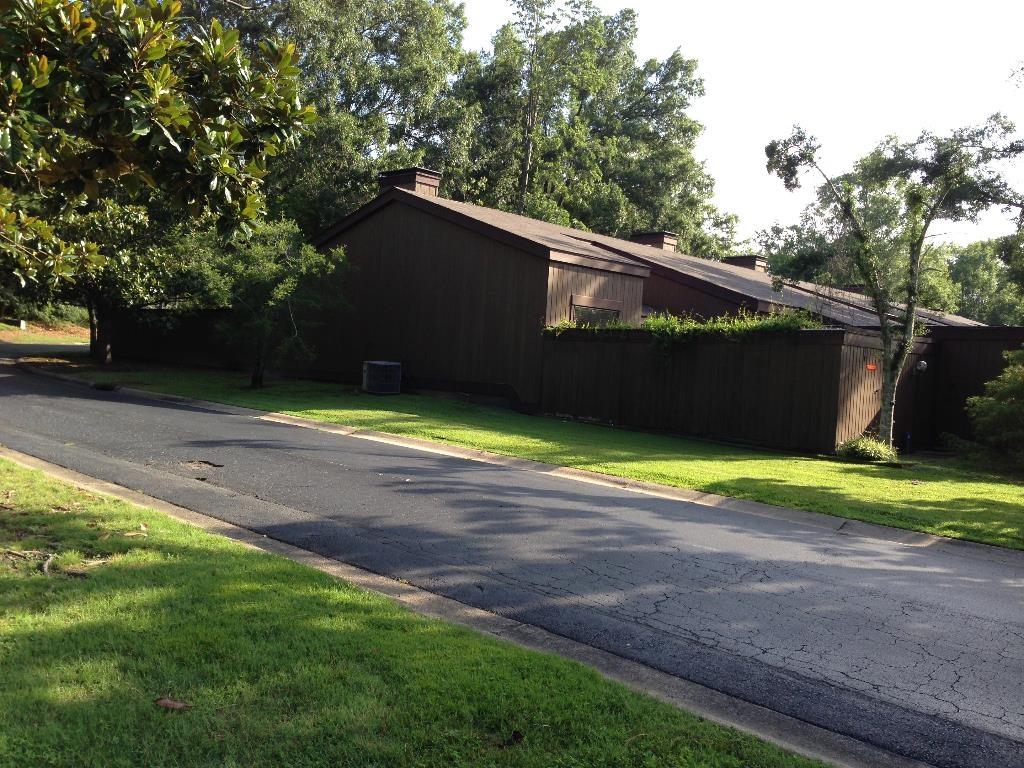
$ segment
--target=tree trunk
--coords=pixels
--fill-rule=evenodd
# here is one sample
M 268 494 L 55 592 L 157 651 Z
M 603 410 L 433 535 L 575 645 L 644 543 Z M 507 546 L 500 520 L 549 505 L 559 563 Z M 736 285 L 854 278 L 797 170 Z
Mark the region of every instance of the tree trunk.
M 94 306 L 90 307 L 90 347 L 89 356 L 94 362 L 105 365 L 111 362 L 112 354 L 113 331 L 112 326 L 112 314 L 109 308 L 97 302 Z
M 894 339 L 883 322 L 882 332 L 883 346 L 883 378 L 882 397 L 879 427 L 879 438 L 892 448 L 894 442 L 894 427 L 896 394 L 900 378 L 908 358 L 914 346 L 916 311 L 919 296 L 920 274 L 923 255 L 924 237 L 927 230 L 927 225 L 910 247 L 906 302 L 899 335 Z
M 264 352 L 264 343 L 262 338 L 257 340 L 255 352 L 254 366 L 251 374 L 250 385 L 253 388 L 262 388 L 264 385 L 265 357 Z
M 891 447 L 894 443 L 895 407 L 898 384 L 907 360 L 914 345 L 912 317 L 905 325 L 903 332 L 894 339 L 891 331 L 884 326 L 882 333 L 882 356 L 883 378 L 881 394 L 881 406 L 879 422 L 879 439 Z
M 87 307 L 89 326 L 89 334 L 90 354 L 91 356 L 93 348 L 97 341 L 97 329 L 96 318 L 93 304 L 91 300 L 87 300 Z
M 883 369 L 883 380 L 881 394 L 881 406 L 879 422 L 879 439 L 891 447 L 894 441 L 894 426 L 896 391 L 899 378 L 898 372 L 894 375 L 889 366 L 885 365 Z
M 532 19 L 530 56 L 525 79 L 526 87 L 526 111 L 523 117 L 523 139 L 522 154 L 516 202 L 517 212 L 521 215 L 525 213 L 527 196 L 532 169 L 535 135 L 538 117 L 539 104 L 538 85 L 536 81 L 537 64 L 541 30 L 541 20 L 536 11 Z
M 532 168 L 534 147 L 534 136 L 536 128 L 536 107 L 534 103 L 534 98 L 531 94 L 527 115 L 524 121 L 523 153 L 518 183 L 517 204 L 517 212 L 521 215 L 525 213 L 526 205 L 526 199 L 528 192 Z

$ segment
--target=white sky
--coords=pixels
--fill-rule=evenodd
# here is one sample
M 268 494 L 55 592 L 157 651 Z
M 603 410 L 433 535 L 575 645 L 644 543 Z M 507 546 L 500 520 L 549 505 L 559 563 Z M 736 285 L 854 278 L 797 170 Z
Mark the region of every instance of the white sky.
M 1024 129 L 1024 86 L 1010 77 L 1024 62 L 1024 3 L 1017 0 L 867 0 L 841 4 L 833 0 L 714 1 L 595 0 L 606 14 L 630 6 L 638 12 L 639 37 L 636 45 L 639 58 L 664 58 L 677 48 L 698 61 L 707 94 L 692 108 L 692 115 L 706 126 L 697 150 L 716 182 L 716 204 L 740 217 L 739 235 L 745 238 L 777 221 L 792 224 L 811 197 L 811 178 L 806 188 L 792 194 L 765 171 L 764 145 L 773 138 L 786 136 L 797 122 L 822 141 L 821 158 L 826 169 L 840 174 L 888 133 L 911 139 L 924 129 L 938 132 L 981 122 L 993 112 L 1003 112 Z M 468 23 L 465 44 L 472 49 L 488 47 L 492 34 L 512 13 L 505 0 L 464 0 Z M 941 225 L 936 233 L 961 242 L 1008 233 L 1013 227 L 1005 215 L 993 212 L 980 225 Z M 1024 188 L 1024 161 L 1011 171 L 1016 186 Z

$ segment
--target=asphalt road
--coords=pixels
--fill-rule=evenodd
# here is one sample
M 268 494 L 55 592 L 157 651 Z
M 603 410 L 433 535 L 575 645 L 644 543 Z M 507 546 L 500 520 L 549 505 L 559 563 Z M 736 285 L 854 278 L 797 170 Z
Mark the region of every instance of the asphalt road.
M 963 768 L 1024 766 L 1024 572 L 1020 559 L 987 556 L 978 550 L 942 551 L 835 533 L 808 521 L 744 514 L 260 420 L 254 411 L 226 406 L 200 407 L 93 390 L 31 375 L 0 364 L 0 444 L 222 519 L 491 611 L 532 624 L 936 766 Z

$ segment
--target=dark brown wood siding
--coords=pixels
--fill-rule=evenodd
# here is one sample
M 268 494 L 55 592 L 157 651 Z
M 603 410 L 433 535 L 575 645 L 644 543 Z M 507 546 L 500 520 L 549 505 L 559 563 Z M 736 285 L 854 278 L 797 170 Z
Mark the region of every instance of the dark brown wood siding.
M 932 328 L 929 336 L 937 346 L 936 364 L 934 373 L 935 407 L 938 417 L 935 421 L 933 438 L 938 438 L 943 431 L 968 438 L 973 436 L 970 421 L 964 406 L 968 397 L 984 393 L 984 384 L 996 377 L 1004 370 L 1006 364 L 1004 353 L 1024 346 L 1024 327 L 956 327 Z
M 847 331 L 842 351 L 839 378 L 839 408 L 836 429 L 836 445 L 877 428 L 881 405 L 882 367 L 881 343 L 877 332 Z M 933 443 L 932 424 L 936 417 L 933 406 L 933 386 L 935 375 L 935 349 L 932 341 L 924 339 L 917 342 L 906 363 L 897 388 L 894 430 L 894 441 L 899 448 L 909 450 L 926 447 Z M 917 364 L 923 360 L 927 365 L 926 370 L 919 370 Z
M 646 331 L 599 333 L 571 330 L 545 339 L 544 392 L 543 408 L 546 412 L 597 420 L 620 425 L 804 451 L 830 451 L 835 447 L 840 355 L 843 331 L 805 331 L 794 334 L 766 335 L 748 342 L 702 342 L 690 344 L 665 355 L 659 351 Z
M 551 261 L 548 270 L 548 293 L 546 317 L 546 325 L 555 325 L 570 318 L 570 308 L 573 295 L 587 296 L 621 303 L 620 321 L 637 326 L 641 320 L 644 278 L 635 275 L 602 271 L 582 266 Z
M 837 419 L 835 441 L 837 445 L 862 434 L 877 420 L 880 409 L 880 394 L 882 378 L 881 355 L 879 349 L 872 346 L 844 346 L 841 353 L 839 395 L 839 418 Z M 875 370 L 869 370 L 868 365 L 874 366 Z
M 839 444 L 877 426 L 880 407 L 881 371 L 880 343 L 877 334 L 831 329 L 763 336 L 742 342 L 695 342 L 666 355 L 657 351 L 646 331 L 603 334 L 568 331 L 546 341 L 543 407 L 547 412 L 597 420 L 615 424 L 803 451 L 830 452 Z M 917 343 L 898 385 L 895 430 L 896 445 L 906 450 L 932 445 L 934 426 L 948 417 L 936 408 L 934 393 L 936 356 L 934 342 L 926 340 Z M 927 371 L 917 369 L 918 361 L 928 362 Z
M 745 343 L 697 343 L 666 357 L 653 347 L 650 334 L 641 330 L 599 334 L 570 330 L 548 339 L 528 333 L 522 338 L 541 340 L 543 360 L 525 358 L 524 375 L 543 376 L 543 406 L 545 411 L 647 429 L 670 431 L 808 451 L 824 451 L 877 425 L 880 402 L 881 362 L 879 335 L 864 331 L 823 330 L 762 337 Z M 946 331 L 938 328 L 916 344 L 897 390 L 895 437 L 901 448 L 911 450 L 934 445 L 944 431 L 968 437 L 970 425 L 963 408 L 966 397 L 983 392 L 984 383 L 998 375 L 1005 365 L 1002 352 L 1024 344 L 1024 328 L 966 328 Z M 242 368 L 252 364 L 252 349 L 244 337 L 225 332 L 228 313 L 217 311 L 182 314 L 161 310 L 148 310 L 119 315 L 115 337 L 115 358 Z M 389 341 L 373 340 L 374 329 L 360 330 L 350 320 L 330 329 L 317 344 L 317 360 L 280 360 L 282 372 L 332 379 L 355 377 L 361 357 L 352 352 L 354 334 L 366 332 L 365 350 L 377 350 Z M 507 369 L 495 364 L 465 374 L 476 376 Z M 543 290 L 534 303 L 537 313 L 543 305 Z
M 901 376 L 897 391 L 894 434 L 896 444 L 903 450 L 912 450 L 940 444 L 944 433 L 970 438 L 973 431 L 964 405 L 969 397 L 982 393 L 986 382 L 996 377 L 1005 367 L 1004 352 L 1024 345 L 1024 328 L 1000 327 L 932 327 L 928 335 L 918 340 Z M 878 335 L 867 332 L 849 331 L 843 352 L 840 380 L 840 417 L 837 423 L 837 443 L 877 427 L 880 404 L 881 376 L 881 355 Z M 876 371 L 867 370 L 869 362 L 878 366 Z M 922 362 L 927 366 L 922 369 L 917 365 Z
M 337 241 L 345 246 L 349 269 L 344 298 L 350 305 L 347 321 L 333 331 L 332 351 L 320 350 L 320 365 L 355 374 L 361 361 L 370 358 L 402 361 L 404 378 L 415 385 L 461 388 L 511 396 L 526 405 L 539 403 L 548 265 L 547 261 L 415 208 L 394 202 L 346 230 Z

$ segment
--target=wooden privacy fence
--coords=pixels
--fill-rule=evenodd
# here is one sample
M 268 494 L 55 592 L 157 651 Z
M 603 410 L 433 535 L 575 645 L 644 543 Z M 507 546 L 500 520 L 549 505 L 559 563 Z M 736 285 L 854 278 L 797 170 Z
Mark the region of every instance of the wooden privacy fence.
M 839 366 L 840 375 L 838 395 L 839 409 L 836 436 L 836 445 L 855 437 L 877 425 L 881 402 L 882 370 L 881 342 L 877 332 L 847 330 L 844 335 Z M 906 363 L 897 388 L 894 430 L 894 439 L 898 447 L 906 451 L 935 444 L 937 433 L 933 438 L 935 362 L 931 342 L 918 338 Z
M 252 358 L 251 344 L 247 344 L 226 327 L 222 327 L 230 314 L 227 310 L 209 310 L 197 312 L 176 312 L 168 310 L 145 310 L 123 313 L 117 317 L 113 337 L 114 357 L 118 360 L 132 360 L 181 365 L 235 369 L 247 367 Z
M 957 327 L 933 328 L 928 336 L 936 374 L 933 381 L 934 415 L 932 439 L 945 432 L 965 437 L 971 437 L 971 426 L 963 404 L 968 396 L 983 392 L 984 384 L 997 376 L 1005 367 L 1004 352 L 1024 347 L 1024 327 L 991 326 L 987 327 Z
M 860 435 L 878 421 L 882 375 L 880 344 L 877 334 L 839 329 L 825 329 L 758 335 L 742 341 L 702 340 L 661 352 L 647 331 L 600 332 L 569 330 L 545 338 L 543 411 L 621 425 L 800 451 L 828 452 L 844 441 Z M 898 444 L 905 449 L 930 446 L 941 431 L 952 431 L 967 395 L 981 390 L 945 392 L 942 407 L 955 409 L 957 418 L 937 411 L 937 353 L 934 340 L 918 341 L 899 384 L 895 429 Z M 981 375 L 992 378 L 1000 368 L 991 366 Z
M 647 331 L 601 332 L 570 330 L 545 338 L 543 411 L 628 426 L 798 450 L 823 451 L 834 449 L 840 420 L 839 385 L 844 331 L 819 331 L 764 335 L 744 342 L 702 341 L 676 347 L 667 353 L 658 350 Z
M 993 327 L 931 327 L 926 336 L 919 337 L 902 375 L 897 392 L 895 428 L 896 442 L 900 448 L 907 451 L 939 445 L 944 434 L 975 439 L 966 407 L 967 398 L 983 393 L 985 384 L 1000 374 L 1005 367 L 1005 352 L 1024 347 L 1024 327 Z M 877 332 L 847 331 L 844 343 L 840 402 L 846 404 L 848 426 L 870 425 L 872 408 L 876 414 L 880 403 L 866 395 L 872 380 L 858 363 L 880 355 L 880 343 Z
M 882 378 L 880 344 L 877 332 L 831 329 L 755 335 L 743 341 L 701 340 L 662 353 L 647 330 L 595 331 L 571 329 L 543 336 L 542 353 L 520 363 L 519 378 L 537 382 L 530 390 L 540 393 L 540 402 L 528 398 L 503 377 L 464 379 L 464 363 L 454 363 L 470 353 L 455 339 L 449 354 L 435 360 L 442 384 L 417 374 L 415 360 L 402 360 L 406 385 L 482 392 L 508 391 L 521 408 L 633 427 L 808 452 L 828 452 L 847 439 L 858 436 L 877 422 Z M 944 432 L 971 437 L 963 403 L 1003 370 L 1003 351 L 1024 345 L 1024 328 L 935 328 L 916 344 L 898 387 L 895 429 L 897 444 L 906 451 L 935 445 Z M 228 329 L 223 311 L 189 314 L 151 311 L 120 317 L 113 347 L 118 358 L 243 369 L 251 362 L 251 346 Z M 314 360 L 280 361 L 280 372 L 328 380 L 355 381 L 361 356 L 345 345 L 330 341 L 331 325 L 326 322 Z

